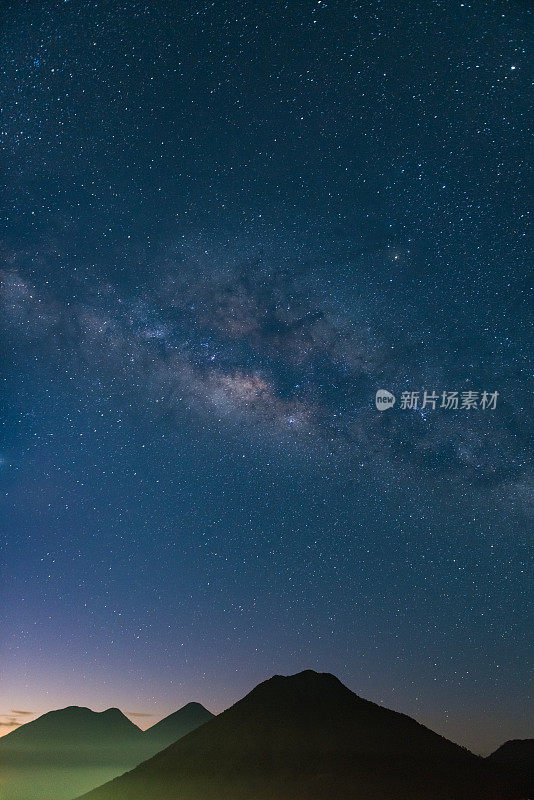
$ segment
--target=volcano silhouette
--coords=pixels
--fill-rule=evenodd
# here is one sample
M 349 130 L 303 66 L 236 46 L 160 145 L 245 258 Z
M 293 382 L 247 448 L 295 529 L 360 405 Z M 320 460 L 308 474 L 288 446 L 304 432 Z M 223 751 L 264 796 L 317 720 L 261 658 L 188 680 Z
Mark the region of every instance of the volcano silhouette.
M 405 715 L 386 709 L 358 697 L 332 675 L 306 671 L 290 677 L 277 676 L 261 684 L 235 705 L 132 771 L 85 795 L 83 800 L 224 800 L 407 800 L 508 800 L 520 796 L 501 782 L 487 762 L 436 734 Z

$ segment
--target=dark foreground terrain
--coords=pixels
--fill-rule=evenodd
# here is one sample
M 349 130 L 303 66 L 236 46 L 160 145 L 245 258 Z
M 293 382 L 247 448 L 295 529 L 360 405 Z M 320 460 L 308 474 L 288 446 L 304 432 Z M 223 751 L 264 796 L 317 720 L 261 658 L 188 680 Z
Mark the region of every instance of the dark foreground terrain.
M 508 774 L 512 776 L 515 782 L 520 788 L 522 795 L 530 798 L 534 798 L 534 739 L 529 739 L 525 740 L 513 740 L 506 742 L 487 758 L 488 762 L 501 768 Z

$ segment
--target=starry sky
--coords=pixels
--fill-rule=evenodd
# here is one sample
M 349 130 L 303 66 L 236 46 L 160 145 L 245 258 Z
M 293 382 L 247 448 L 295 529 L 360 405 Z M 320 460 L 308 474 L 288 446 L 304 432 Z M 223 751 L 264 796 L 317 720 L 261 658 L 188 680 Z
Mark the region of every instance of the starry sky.
M 264 3 L 243 1 L 27 0 L 3 4 L 0 40 L 3 156 L 1 257 L 2 433 L 0 458 L 2 549 L 0 734 L 50 709 L 67 705 L 118 706 L 144 727 L 193 699 L 218 713 L 271 674 L 311 668 L 334 673 L 358 694 L 413 716 L 448 737 L 484 754 L 506 739 L 532 736 L 532 644 L 529 600 L 533 495 L 527 218 L 528 2 L 442 0 Z M 374 405 L 377 389 L 394 392 L 396 405 L 382 412 Z M 441 407 L 442 392 L 459 392 L 459 408 Z M 483 392 L 499 392 L 495 408 L 481 408 Z M 417 402 L 402 402 L 403 392 L 418 392 Z M 460 407 L 468 391 L 477 407 Z M 439 398 L 423 407 L 424 391 Z

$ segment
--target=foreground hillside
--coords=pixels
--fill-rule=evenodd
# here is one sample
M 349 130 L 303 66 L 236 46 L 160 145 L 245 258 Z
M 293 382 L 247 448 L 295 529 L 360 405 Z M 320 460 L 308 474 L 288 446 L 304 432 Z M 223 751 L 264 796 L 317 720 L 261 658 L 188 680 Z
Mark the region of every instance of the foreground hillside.
M 494 765 L 498 766 L 512 776 L 520 787 L 523 794 L 529 798 L 534 798 L 534 739 L 526 739 L 522 740 L 511 740 L 506 742 L 493 753 L 489 756 L 487 760 Z

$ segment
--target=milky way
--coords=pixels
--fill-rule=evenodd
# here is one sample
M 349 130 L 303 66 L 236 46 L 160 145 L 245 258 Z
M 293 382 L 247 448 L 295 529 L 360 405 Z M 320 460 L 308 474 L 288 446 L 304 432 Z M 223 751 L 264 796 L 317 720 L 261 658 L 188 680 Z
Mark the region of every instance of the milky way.
M 516 369 L 512 380 L 509 365 L 477 372 L 465 363 L 471 355 L 467 349 L 452 370 L 429 342 L 421 342 L 424 351 L 419 374 L 414 369 L 412 332 L 404 319 L 399 338 L 369 303 L 367 287 L 341 288 L 346 300 L 339 299 L 326 270 L 312 264 L 293 267 L 263 255 L 243 259 L 239 265 L 217 264 L 217 250 L 212 250 L 213 263 L 204 263 L 199 276 L 197 259 L 175 265 L 167 263 L 151 286 L 126 294 L 113 285 L 86 278 L 81 286 L 72 285 L 73 300 L 59 300 L 47 287 L 28 283 L 18 271 L 7 271 L 2 281 L 7 318 L 19 335 L 37 338 L 41 347 L 70 352 L 75 360 L 83 358 L 90 369 L 99 369 L 105 381 L 122 379 L 124 392 L 132 385 L 137 386 L 143 403 L 159 403 L 162 412 L 184 405 L 212 419 L 214 424 L 243 423 L 246 435 L 257 426 L 277 440 L 289 436 L 311 447 L 336 449 L 345 459 L 364 462 L 377 459 L 393 478 L 396 469 L 415 471 L 430 468 L 443 479 L 466 479 L 494 489 L 520 502 L 531 481 L 528 452 L 528 430 L 523 418 L 527 381 Z M 501 398 L 495 412 L 436 409 L 431 417 L 420 408 L 384 416 L 376 412 L 373 395 L 383 385 L 397 392 L 423 389 L 498 390 Z M 399 302 L 387 310 L 390 319 L 404 312 Z

